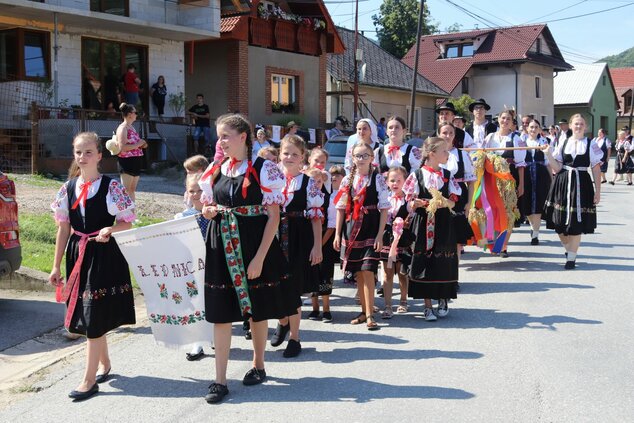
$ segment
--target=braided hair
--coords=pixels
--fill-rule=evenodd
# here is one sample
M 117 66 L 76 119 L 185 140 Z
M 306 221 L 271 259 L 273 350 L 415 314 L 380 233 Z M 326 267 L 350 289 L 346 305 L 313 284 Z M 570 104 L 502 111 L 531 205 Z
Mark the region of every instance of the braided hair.
M 219 116 L 216 120 L 216 126 L 225 125 L 241 134 L 246 134 L 245 145 L 247 149 L 247 161 L 251 162 L 253 142 L 252 141 L 252 136 L 251 123 L 242 115 L 237 113 L 235 114 L 227 114 Z M 215 180 L 221 170 L 219 165 L 217 169 L 212 176 L 212 180 Z M 245 184 L 248 188 L 250 182 L 247 174 L 245 177 Z M 219 164 L 221 165 L 229 159 L 226 156 Z

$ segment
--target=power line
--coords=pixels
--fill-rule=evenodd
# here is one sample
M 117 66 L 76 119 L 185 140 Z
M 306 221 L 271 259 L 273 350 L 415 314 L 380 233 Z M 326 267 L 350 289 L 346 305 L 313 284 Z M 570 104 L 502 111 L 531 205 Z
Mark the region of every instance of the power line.
M 588 1 L 589 0 L 583 0 L 568 6 L 549 13 L 545 15 L 530 20 L 524 23 L 525 24 L 529 24 L 527 23 L 538 21 L 543 18 L 546 17 L 550 16 L 578 5 Z
M 567 20 L 574 19 L 582 17 L 590 16 L 622 8 L 634 5 L 634 2 L 630 2 L 630 3 L 623 5 L 597 11 L 584 14 L 567 17 L 553 20 L 547 21 L 549 23 L 562 21 Z

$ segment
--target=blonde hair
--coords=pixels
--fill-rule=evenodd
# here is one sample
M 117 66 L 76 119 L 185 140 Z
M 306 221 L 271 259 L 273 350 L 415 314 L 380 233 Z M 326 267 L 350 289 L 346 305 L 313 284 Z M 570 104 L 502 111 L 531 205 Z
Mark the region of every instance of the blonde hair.
M 258 151 L 257 156 L 266 159 L 266 154 L 271 154 L 277 158 L 279 158 L 279 152 L 277 148 L 271 146 L 267 146 L 262 148 Z
M 578 119 L 577 118 L 581 119 L 586 123 L 585 117 L 582 114 L 576 113 L 569 118 L 569 122 L 572 123 L 574 119 Z
M 422 152 L 423 164 L 427 160 L 431 152 L 436 152 L 441 146 L 446 145 L 446 141 L 442 138 L 438 137 L 428 137 L 424 142 L 422 148 Z
M 189 173 L 185 179 L 185 185 L 186 191 L 190 184 L 195 184 L 197 185 L 200 180 L 202 176 L 202 173 Z
M 209 161 L 202 155 L 195 155 L 185 160 L 183 164 L 184 169 L 189 173 L 194 173 L 203 172 L 209 165 Z

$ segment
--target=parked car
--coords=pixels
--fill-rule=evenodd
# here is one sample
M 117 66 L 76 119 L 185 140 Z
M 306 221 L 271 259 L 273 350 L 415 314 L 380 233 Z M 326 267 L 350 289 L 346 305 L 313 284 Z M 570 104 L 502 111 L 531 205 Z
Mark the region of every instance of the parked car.
M 333 165 L 344 165 L 345 158 L 346 154 L 346 150 L 347 142 L 349 136 L 345 135 L 340 135 L 328 140 L 324 146 L 324 149 L 329 153 L 329 159 L 327 165 L 327 169 Z
M 21 248 L 19 240 L 18 211 L 16 196 L 15 184 L 4 174 L 0 170 L 0 276 L 4 275 L 19 269 L 21 262 Z

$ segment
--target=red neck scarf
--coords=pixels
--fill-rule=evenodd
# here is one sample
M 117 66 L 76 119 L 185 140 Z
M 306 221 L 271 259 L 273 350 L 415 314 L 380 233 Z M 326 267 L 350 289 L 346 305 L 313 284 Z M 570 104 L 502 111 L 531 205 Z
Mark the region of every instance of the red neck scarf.
M 387 150 L 387 154 L 392 155 L 399 152 L 402 146 L 390 145 L 389 145 Z
M 449 181 L 444 177 L 443 169 L 436 170 L 429 166 L 425 165 L 422 167 L 431 173 L 438 175 L 445 183 Z
M 81 204 L 85 208 L 89 190 L 93 183 L 101 178 L 100 176 L 91 181 L 87 181 L 81 184 L 80 185 L 80 194 L 77 199 L 72 206 L 71 209 L 75 209 Z
M 269 193 L 273 191 L 271 189 L 263 186 L 260 183 L 259 177 L 255 169 L 252 165 L 252 161 L 248 160 L 247 170 L 246 170 L 242 186 L 242 195 L 245 199 L 247 195 L 247 190 L 250 183 L 249 177 L 252 176 L 258 184 L 263 192 Z M 203 180 L 207 178 L 212 178 L 216 171 L 221 168 L 222 162 L 220 162 L 211 167 L 212 168 L 205 172 L 201 178 Z M 234 158 L 231 158 L 228 167 L 228 171 L 232 172 L 237 163 L 242 162 L 242 160 L 238 160 Z M 213 188 L 213 180 L 210 180 L 210 184 Z

